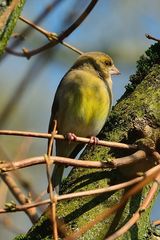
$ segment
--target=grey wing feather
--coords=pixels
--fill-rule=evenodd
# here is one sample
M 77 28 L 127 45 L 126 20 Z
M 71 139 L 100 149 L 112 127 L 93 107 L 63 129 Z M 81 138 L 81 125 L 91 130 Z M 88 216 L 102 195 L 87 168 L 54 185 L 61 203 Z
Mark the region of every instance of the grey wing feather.
M 58 100 L 56 96 L 57 94 L 55 96 L 51 110 L 51 114 L 48 130 L 48 132 L 51 133 L 53 129 L 53 122 L 55 119 L 56 112 L 58 111 L 58 107 L 59 103 L 58 105 Z
M 59 90 L 66 75 L 65 75 L 61 81 L 57 89 L 53 103 L 51 111 L 51 115 L 48 130 L 48 132 L 51 133 L 53 129 L 54 123 L 52 122 L 56 119 L 56 115 L 58 111 L 59 107 Z M 62 165 L 57 164 L 54 166 L 53 173 L 51 178 L 53 185 L 53 187 L 55 187 L 57 193 L 58 184 L 60 187 L 62 176 L 63 176 L 64 166 Z M 75 158 L 78 153 L 84 146 L 84 144 L 78 144 L 71 153 L 68 157 Z M 49 146 L 49 142 L 48 140 L 48 144 Z
M 50 133 L 52 132 L 54 125 L 53 121 L 56 120 L 56 114 L 58 110 L 59 106 L 58 93 L 59 89 L 64 78 L 63 78 L 60 83 L 57 89 L 53 103 L 51 110 L 51 114 L 48 130 L 49 134 Z M 56 190 L 57 193 L 58 191 L 58 184 L 60 187 L 61 180 L 63 175 L 64 167 L 64 166 L 57 164 L 55 164 L 54 167 L 51 179 L 51 181 Z M 47 151 L 48 153 L 49 146 L 49 142 L 48 140 L 48 146 Z M 48 191 L 49 193 L 49 189 L 48 187 Z M 52 155 L 52 152 L 51 153 Z
M 60 189 L 61 183 L 62 178 L 64 170 L 64 166 L 63 165 L 55 164 L 54 167 L 52 175 L 51 180 L 52 183 L 54 188 L 55 188 L 56 192 L 58 193 Z
M 57 88 L 56 92 L 52 106 L 51 110 L 51 114 L 48 130 L 48 132 L 51 133 L 53 129 L 53 121 L 55 120 L 56 114 L 58 110 L 59 106 L 59 102 L 58 93 L 64 79 L 68 72 L 67 72 L 60 82 Z

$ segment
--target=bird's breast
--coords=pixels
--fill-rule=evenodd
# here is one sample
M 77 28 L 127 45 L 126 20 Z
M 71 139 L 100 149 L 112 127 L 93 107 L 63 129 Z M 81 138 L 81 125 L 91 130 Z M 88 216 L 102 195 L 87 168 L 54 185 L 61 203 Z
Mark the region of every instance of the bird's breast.
M 105 86 L 101 86 L 101 84 L 94 85 L 94 84 L 89 87 L 85 87 L 81 86 L 80 96 L 80 100 L 77 109 L 79 109 L 78 113 L 77 111 L 79 125 L 89 134 L 86 135 L 97 135 L 103 126 L 107 117 L 108 113 L 109 113 L 110 103 L 109 95 Z
M 60 130 L 63 134 L 65 128 L 65 132 L 73 132 L 80 136 L 86 136 L 97 135 L 103 126 L 105 122 L 109 112 L 111 103 L 111 96 L 103 80 L 99 79 L 98 77 L 88 73 L 82 71 L 79 75 L 73 76 L 75 80 L 74 82 L 70 83 L 70 81 L 67 81 L 65 94 L 63 94 L 63 100 L 64 104 L 60 107 L 61 111 L 60 115 L 63 120 L 63 124 L 60 124 L 63 129 Z

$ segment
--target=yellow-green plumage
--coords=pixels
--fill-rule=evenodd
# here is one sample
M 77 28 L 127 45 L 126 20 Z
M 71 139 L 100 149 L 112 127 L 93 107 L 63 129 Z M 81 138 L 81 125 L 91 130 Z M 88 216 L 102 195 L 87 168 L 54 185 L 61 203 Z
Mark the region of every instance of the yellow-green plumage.
M 112 87 L 111 74 L 118 74 L 118 70 L 114 66 L 111 58 L 107 55 L 103 53 L 96 52 L 84 53 L 86 54 L 81 55 L 73 66 L 64 77 L 61 81 L 58 87 L 53 104 L 49 127 L 49 132 L 51 132 L 53 128 L 53 120 L 56 119 L 57 121 L 57 125 L 58 133 L 61 134 L 73 133 L 78 136 L 88 137 L 95 136 L 99 133 L 103 126 L 108 116 L 110 110 L 112 99 Z M 75 151 L 78 143 L 74 142 L 69 143 L 66 141 L 56 141 L 56 155 L 69 157 L 70 156 L 74 157 L 79 153 Z M 63 166 L 57 165 L 54 170 L 53 175 L 53 183 L 56 187 L 60 182 L 63 172 Z M 110 73 L 112 69 L 113 73 Z M 79 147 L 78 151 L 81 149 Z

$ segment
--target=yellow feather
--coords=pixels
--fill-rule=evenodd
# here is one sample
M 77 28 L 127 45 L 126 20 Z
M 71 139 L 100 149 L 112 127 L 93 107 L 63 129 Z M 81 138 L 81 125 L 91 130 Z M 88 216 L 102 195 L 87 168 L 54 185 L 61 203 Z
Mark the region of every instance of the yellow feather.
M 57 121 L 57 127 L 58 133 L 62 134 L 73 133 L 76 135 L 85 137 L 96 136 L 100 131 L 105 123 L 109 113 L 111 105 L 112 99 L 112 85 L 111 74 L 118 74 L 118 69 L 116 69 L 111 58 L 107 55 L 103 53 L 97 52 L 90 52 L 88 53 L 82 54 L 61 81 L 58 87 L 53 104 L 49 127 L 49 133 L 53 128 L 52 124 L 54 119 L 58 120 Z M 77 153 L 77 142 L 68 143 L 67 141 L 60 141 L 56 140 L 56 153 L 57 155 L 69 157 L 70 156 L 75 157 Z M 54 169 L 52 179 L 54 186 L 59 186 L 62 176 L 64 167 L 57 164 Z

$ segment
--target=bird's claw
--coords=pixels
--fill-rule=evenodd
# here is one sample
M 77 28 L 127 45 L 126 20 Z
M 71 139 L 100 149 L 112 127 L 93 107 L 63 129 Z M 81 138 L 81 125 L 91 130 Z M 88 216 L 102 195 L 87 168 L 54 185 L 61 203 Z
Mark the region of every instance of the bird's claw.
M 99 139 L 97 137 L 93 136 L 91 136 L 90 139 L 89 143 L 92 144 L 96 145 L 97 144 L 99 143 Z
M 67 132 L 66 137 L 69 141 L 69 143 L 72 141 L 77 141 L 77 136 L 73 133 L 68 133 Z

